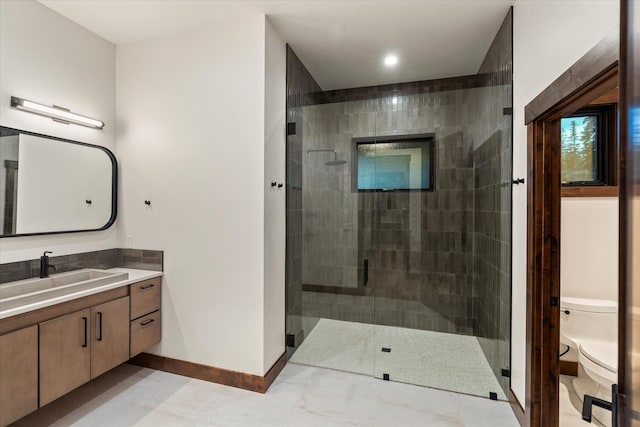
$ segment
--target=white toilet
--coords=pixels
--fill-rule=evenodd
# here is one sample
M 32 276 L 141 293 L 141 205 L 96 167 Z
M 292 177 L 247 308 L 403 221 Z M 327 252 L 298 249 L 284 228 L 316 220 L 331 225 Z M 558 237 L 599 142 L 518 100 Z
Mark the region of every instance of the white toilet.
M 595 396 L 611 402 L 611 386 L 617 382 L 618 327 L 617 310 L 617 305 L 616 301 L 581 298 L 561 297 L 560 347 L 562 352 L 568 345 L 570 350 L 562 360 L 571 360 L 579 362 L 578 377 L 573 380 L 573 385 L 579 397 L 583 399 L 585 394 Z M 611 426 L 611 412 L 594 406 L 593 411 L 593 416 L 606 426 Z

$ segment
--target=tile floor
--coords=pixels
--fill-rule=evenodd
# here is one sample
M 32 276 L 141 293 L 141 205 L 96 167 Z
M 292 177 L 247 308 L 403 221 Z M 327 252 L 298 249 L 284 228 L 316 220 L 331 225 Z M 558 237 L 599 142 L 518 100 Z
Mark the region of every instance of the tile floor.
M 166 373 L 124 364 L 17 422 L 14 426 L 151 426 L 155 427 L 174 426 L 428 426 L 458 426 L 517 427 L 518 423 L 508 403 L 422 387 L 380 380 L 367 376 L 335 371 L 327 369 L 288 364 L 265 395 Z

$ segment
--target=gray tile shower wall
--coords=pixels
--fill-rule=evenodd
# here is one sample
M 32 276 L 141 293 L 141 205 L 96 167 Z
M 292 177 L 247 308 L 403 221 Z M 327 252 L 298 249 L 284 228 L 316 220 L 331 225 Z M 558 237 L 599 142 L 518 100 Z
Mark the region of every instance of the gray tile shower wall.
M 402 301 L 420 301 L 423 308 L 414 314 L 401 310 L 385 309 L 376 301 L 375 321 L 379 324 L 417 328 L 434 331 L 472 334 L 471 304 L 472 292 L 471 283 L 472 271 L 471 242 L 466 236 L 473 230 L 471 196 L 472 169 L 469 160 L 470 149 L 461 132 L 440 136 L 447 131 L 440 127 L 436 132 L 435 188 L 433 192 L 398 192 L 364 193 L 360 195 L 363 224 L 361 230 L 369 244 L 362 244 L 364 255 L 369 260 L 371 280 L 375 297 Z
M 303 155 L 303 183 L 302 196 L 303 214 L 302 279 L 304 285 L 325 285 L 347 287 L 358 287 L 358 242 L 357 193 L 351 193 L 351 163 L 350 138 L 354 135 L 373 135 L 376 114 L 365 111 L 359 111 L 361 105 L 325 104 L 305 107 L 303 111 L 304 122 Z M 349 160 L 349 163 L 340 165 L 326 165 L 335 158 Z M 344 110 L 350 108 L 349 114 Z
M 473 114 L 471 134 L 474 144 L 473 158 L 475 199 L 474 216 L 475 227 L 474 240 L 474 273 L 473 280 L 474 302 L 474 332 L 492 369 L 504 391 L 508 393 L 509 379 L 501 376 L 501 369 L 510 367 L 511 271 L 511 191 L 512 167 L 512 10 L 503 21 L 478 72 L 486 77 L 491 82 Z
M 474 75 L 419 81 L 384 85 L 363 87 L 326 91 L 318 94 L 315 100 L 314 104 L 346 102 L 384 98 L 396 95 L 401 92 L 404 95 L 445 92 L 455 90 L 484 87 L 490 84 L 490 80 L 486 74 L 476 74 Z
M 374 321 L 381 324 L 469 334 L 473 333 L 472 286 L 473 179 L 472 142 L 466 135 L 468 116 L 482 97 L 481 88 L 462 89 L 439 93 L 428 92 L 415 94 L 415 86 L 408 86 L 409 94 L 397 91 L 394 97 L 308 106 L 304 108 L 303 169 L 303 284 L 353 288 L 363 286 L 363 261 L 368 259 L 370 284 L 376 298 Z M 435 191 L 387 192 L 367 193 L 352 191 L 353 170 L 352 138 L 407 134 L 433 134 L 435 139 Z M 340 320 L 349 320 L 355 317 L 338 304 L 315 305 L 310 301 L 302 307 L 315 313 L 321 306 L 327 309 L 323 316 Z M 331 150 L 335 150 L 337 158 L 347 160 L 347 165 L 327 166 L 325 161 L 333 159 Z M 418 301 L 409 310 L 404 301 Z M 329 152 L 313 152 L 322 148 Z
M 304 133 L 303 114 L 303 107 L 313 103 L 321 89 L 291 48 L 287 45 L 287 75 L 286 79 L 287 93 L 286 104 L 287 124 L 295 124 L 295 132 L 288 132 L 286 150 L 286 269 L 285 273 L 286 323 L 286 333 L 297 337 L 296 342 L 299 346 L 304 338 L 301 321 L 302 309 L 302 185 L 303 181 L 302 170 L 303 153 L 302 148 L 302 141 Z
M 118 267 L 133 268 L 159 271 L 163 271 L 163 251 L 126 249 L 115 248 L 111 249 L 82 253 L 60 256 L 50 256 L 50 264 L 55 267 L 53 274 L 87 268 L 107 269 Z M 4 283 L 38 277 L 40 273 L 40 263 L 39 259 L 0 264 L 0 283 Z

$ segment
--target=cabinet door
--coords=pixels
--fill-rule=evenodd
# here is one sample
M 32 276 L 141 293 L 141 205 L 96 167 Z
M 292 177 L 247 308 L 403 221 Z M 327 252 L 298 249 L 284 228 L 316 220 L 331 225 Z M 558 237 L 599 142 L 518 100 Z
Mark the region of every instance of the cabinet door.
M 91 328 L 92 332 L 91 343 L 91 377 L 92 379 L 100 375 L 129 359 L 129 297 L 123 297 L 91 308 Z
M 90 380 L 90 370 L 91 344 L 89 335 L 91 309 L 87 309 L 44 322 L 39 324 L 40 340 L 40 352 L 39 356 L 40 370 L 40 406 L 43 406 Z
M 36 325 L 0 336 L 0 426 L 6 426 L 38 408 L 38 327 Z

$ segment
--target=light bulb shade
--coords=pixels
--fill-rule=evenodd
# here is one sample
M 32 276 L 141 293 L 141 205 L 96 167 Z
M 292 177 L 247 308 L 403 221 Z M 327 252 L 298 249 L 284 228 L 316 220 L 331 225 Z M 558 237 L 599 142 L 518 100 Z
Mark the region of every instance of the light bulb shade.
M 11 106 L 17 109 L 51 118 L 56 121 L 68 124 L 71 123 L 97 129 L 102 129 L 106 125 L 102 121 L 79 114 L 75 113 L 63 108 L 55 106 L 49 106 L 21 98 L 12 96 L 11 99 Z

